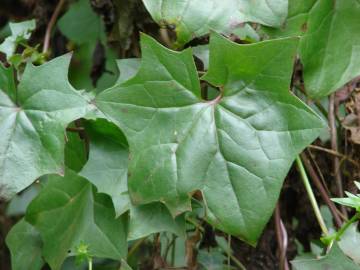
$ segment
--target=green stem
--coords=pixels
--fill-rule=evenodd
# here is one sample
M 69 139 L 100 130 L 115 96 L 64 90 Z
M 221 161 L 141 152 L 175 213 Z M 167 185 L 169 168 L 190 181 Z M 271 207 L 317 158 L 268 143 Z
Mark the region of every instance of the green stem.
M 306 190 L 307 192 L 312 206 L 316 217 L 322 231 L 325 236 L 329 235 L 327 234 L 329 233 L 322 216 L 317 202 L 312 189 L 308 178 L 302 162 L 299 156 L 297 156 L 296 159 L 296 163 L 298 168 Z
M 341 237 L 351 224 L 357 221 L 360 217 L 360 213 L 358 212 L 350 219 L 340 228 L 336 234 L 336 240 L 340 240 Z
M 89 258 L 88 261 L 88 270 L 92 270 L 93 269 L 92 265 L 93 267 L 92 258 Z

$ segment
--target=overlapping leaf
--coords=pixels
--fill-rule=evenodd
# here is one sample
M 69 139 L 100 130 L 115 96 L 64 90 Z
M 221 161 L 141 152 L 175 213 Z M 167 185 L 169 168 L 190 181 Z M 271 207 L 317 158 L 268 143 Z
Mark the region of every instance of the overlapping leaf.
M 12 73 L 0 67 L 0 77 L 5 79 L 0 80 L 0 196 L 8 198 L 25 188 L 40 176 L 46 174 L 53 173 L 64 174 L 64 130 L 69 123 L 76 119 L 84 116 L 95 108 L 91 103 L 91 97 L 82 92 L 74 90 L 67 80 L 67 72 L 71 55 L 65 55 L 40 66 L 27 65 L 17 90 L 12 83 Z
M 318 98 L 323 97 L 335 91 L 351 80 L 360 75 L 360 15 L 360 3 L 356 0 L 341 1 L 325 0 L 308 0 L 303 3 L 295 0 L 289 1 L 289 16 L 282 30 L 268 32 L 273 36 L 303 35 L 300 45 L 300 57 L 303 64 L 304 76 L 306 89 L 309 95 L 314 98 Z
M 143 0 L 146 7 L 156 22 L 162 25 L 166 25 L 174 29 L 177 34 L 177 41 L 180 45 L 185 43 L 196 37 L 209 33 L 210 29 L 225 33 L 230 33 L 243 22 L 255 22 L 266 25 L 278 27 L 286 19 L 288 2 L 287 0 L 258 0 L 254 1 L 240 0 L 184 0 L 180 1 L 166 0 Z
M 59 176 L 52 176 L 48 183 L 30 205 L 26 214 L 26 220 L 32 224 L 39 232 L 44 243 L 43 250 L 43 254 L 45 259 L 54 270 L 60 269 L 63 262 L 69 253 L 74 254 L 77 246 L 81 243 L 85 243 L 89 248 L 89 252 L 91 256 L 109 258 L 119 260 L 125 257 L 127 252 L 126 236 L 127 236 L 126 222 L 126 217 L 115 219 L 115 213 L 111 202 L 107 196 L 100 194 L 94 194 L 92 185 L 84 179 L 80 177 L 73 172 L 68 170 L 64 178 Z
M 184 235 L 185 229 L 185 220 L 183 215 L 173 219 L 171 215 L 164 205 L 156 202 L 148 205 L 134 206 L 130 201 L 127 184 L 128 162 L 128 158 L 129 154 L 126 140 L 117 127 L 104 120 L 100 120 L 90 122 L 86 124 L 86 132 L 91 138 L 89 160 L 79 174 L 85 177 L 97 187 L 99 192 L 107 194 L 111 196 L 117 217 L 125 212 L 130 211 L 129 215 L 130 217 L 128 229 L 128 239 L 132 240 L 140 238 L 156 232 L 169 231 L 179 235 Z
M 263 42 L 252 45 L 238 45 L 214 34 L 210 42 L 210 68 L 204 79 L 221 89 L 222 94 L 214 100 L 207 102 L 200 98 L 200 86 L 191 51 L 174 52 L 163 47 L 147 36 L 142 36 L 142 52 L 143 58 L 140 69 L 135 77 L 100 94 L 96 99 L 97 106 L 124 131 L 130 146 L 129 181 L 129 188 L 132 199 L 136 204 L 145 204 L 157 201 L 164 203 L 175 216 L 190 209 L 190 195 L 196 190 L 202 190 L 208 210 L 209 220 L 216 226 L 251 243 L 255 243 L 272 212 L 283 181 L 296 155 L 308 144 L 318 136 L 318 131 L 325 126 L 316 114 L 288 91 L 297 44 L 297 39 L 286 39 Z

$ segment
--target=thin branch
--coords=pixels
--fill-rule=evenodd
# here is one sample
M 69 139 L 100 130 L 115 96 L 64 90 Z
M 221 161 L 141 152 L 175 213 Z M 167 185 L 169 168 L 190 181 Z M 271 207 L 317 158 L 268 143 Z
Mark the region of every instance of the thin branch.
M 338 144 L 337 139 L 338 141 L 337 133 L 335 115 L 335 93 L 333 93 L 332 95 L 331 93 L 329 100 L 328 119 L 330 128 L 331 146 L 332 150 L 335 152 L 339 152 L 338 149 Z M 344 194 L 343 189 L 342 179 L 340 169 L 339 171 L 340 165 L 340 161 L 338 156 L 334 156 L 333 161 L 333 167 L 336 184 L 337 190 L 337 196 L 342 198 Z M 342 206 L 341 209 L 342 213 L 347 217 L 347 213 L 345 207 Z
M 56 22 L 62 8 L 66 0 L 59 0 L 54 12 L 52 15 L 48 25 L 47 26 L 44 40 L 43 51 L 41 52 L 46 53 L 47 53 L 48 49 L 49 49 L 51 36 L 52 30 Z
M 338 152 L 331 149 L 326 148 L 319 146 L 313 145 L 309 145 L 308 148 L 309 148 L 325 152 L 338 157 L 341 158 L 342 158 L 348 161 L 355 166 L 359 168 L 360 168 L 360 164 L 358 162 L 346 155 Z
M 329 208 L 334 218 L 337 227 L 341 227 L 342 225 L 342 220 L 340 217 L 338 210 L 335 205 L 333 201 L 332 202 L 326 190 L 322 184 L 316 172 L 311 164 L 310 160 L 308 158 L 305 153 L 302 153 L 301 156 L 304 165 L 312 180 L 312 181 L 316 187 L 319 191 L 322 198 Z

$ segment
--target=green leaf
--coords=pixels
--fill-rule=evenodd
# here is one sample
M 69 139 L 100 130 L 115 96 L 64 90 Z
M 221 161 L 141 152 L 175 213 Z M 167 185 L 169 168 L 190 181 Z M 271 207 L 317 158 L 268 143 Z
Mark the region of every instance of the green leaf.
M 351 80 L 360 75 L 360 37 L 352 33 L 360 33 L 360 4 L 358 0 L 339 1 L 327 0 L 309 0 L 305 1 L 289 0 L 289 16 L 282 30 L 268 31 L 272 37 L 277 36 L 302 35 L 300 46 L 300 57 L 303 64 L 305 86 L 308 94 L 313 98 L 320 98 L 326 96 L 335 91 Z
M 235 268 L 230 267 L 230 268 L 225 264 L 224 263 L 227 259 L 227 257 L 222 254 L 219 250 L 215 249 L 210 249 L 209 251 L 201 250 L 199 250 L 198 259 L 199 264 L 203 267 L 199 269 L 206 270 L 230 270 Z
M 344 255 L 344 254 L 339 248 L 337 243 L 334 243 L 329 253 L 325 256 L 319 259 L 297 260 L 291 262 L 295 270 L 359 270 L 360 266 L 357 266 L 354 262 Z
M 77 247 L 81 243 L 88 245 L 91 256 L 119 260 L 125 257 L 127 252 L 126 237 L 126 217 L 115 219 L 115 214 L 111 202 L 106 195 L 98 194 L 94 194 L 92 185 L 84 179 L 80 177 L 68 169 L 64 178 L 57 176 L 52 176 L 48 183 L 30 205 L 26 214 L 26 220 L 32 224 L 39 232 L 44 243 L 43 252 L 44 257 L 53 270 L 58 270 L 69 253 L 74 255 Z
M 119 216 L 130 209 L 129 235 L 128 239 L 137 239 L 156 232 L 166 231 L 170 231 L 178 235 L 184 235 L 185 229 L 185 220 L 183 215 L 174 219 L 164 205 L 158 203 L 154 203 L 149 205 L 133 206 L 130 200 L 127 187 L 128 159 L 129 156 L 127 143 L 125 137 L 117 127 L 102 119 L 86 123 L 86 131 L 90 138 L 90 151 L 89 160 L 80 173 L 81 176 L 85 177 L 97 187 L 99 192 L 102 192 L 111 196 L 116 212 L 116 216 Z
M 88 161 L 79 174 L 87 179 L 97 187 L 98 191 L 109 195 L 112 199 L 117 217 L 129 210 L 130 206 L 127 184 L 127 177 L 128 155 L 129 157 L 127 142 L 121 131 L 114 125 L 103 119 L 99 119 L 96 121 L 86 122 L 86 132 L 90 139 L 90 148 L 89 159 Z
M 86 0 L 79 0 L 71 5 L 68 11 L 60 18 L 58 22 L 58 26 L 61 32 L 69 39 L 77 44 L 81 44 L 86 43 L 90 41 L 105 40 L 105 29 L 102 20 L 91 8 L 90 1 Z
M 284 21 L 287 15 L 288 0 L 258 0 L 254 1 L 240 0 L 229 0 L 225 1 L 219 0 L 186 0 L 182 1 L 164 0 L 142 0 L 147 9 L 155 21 L 162 26 L 168 26 L 176 31 L 178 44 L 183 45 L 195 37 L 199 37 L 208 33 L 210 29 L 223 33 L 229 34 L 240 25 L 245 22 L 255 22 L 266 25 L 277 27 Z
M 359 250 L 360 244 L 360 234 L 357 229 L 357 223 L 352 223 L 349 228 L 347 228 L 345 232 L 342 236 L 340 241 L 338 242 L 339 246 L 343 252 L 355 262 L 360 265 L 360 254 Z
M 301 49 L 300 54 L 304 69 L 304 77 L 306 89 L 309 95 L 315 98 L 319 98 L 327 95 L 335 91 L 346 83 L 360 74 L 360 36 L 352 33 L 360 33 L 360 3 L 356 0 L 341 1 L 323 0 L 318 0 L 311 11 L 307 25 L 307 31 L 301 42 Z
M 7 37 L 4 41 L 4 42 L 0 44 L 0 52 L 2 52 L 7 55 L 6 56 L 8 60 L 9 60 L 11 56 L 15 53 L 17 46 L 19 43 L 30 38 L 31 32 L 35 29 L 36 25 L 35 20 L 27 20 L 29 21 L 25 21 L 17 23 L 9 23 L 9 25 L 11 32 L 11 36 Z
M 12 99 L 14 100 L 15 98 L 16 87 L 15 82 L 14 75 L 14 71 L 12 67 L 7 68 L 2 65 L 2 63 L 0 63 L 0 92 L 1 90 Z
M 181 237 L 185 237 L 185 219 L 183 214 L 175 218 L 172 217 L 168 209 L 161 203 L 156 202 L 151 204 L 136 206 L 131 205 L 130 212 L 129 232 L 128 239 L 131 240 L 138 239 L 149 235 L 150 234 L 160 232 L 165 232 L 165 231 L 173 233 Z
M 67 132 L 66 135 L 65 156 L 65 166 L 73 171 L 78 172 L 82 169 L 85 164 L 87 160 L 86 147 L 86 142 L 80 138 L 80 134 L 76 132 Z
M 287 19 L 280 28 L 274 28 L 263 26 L 262 29 L 270 38 L 274 38 L 294 36 L 301 36 L 306 33 L 307 27 L 307 22 L 309 18 L 309 13 L 312 9 L 317 0 L 302 0 L 304 1 L 289 0 L 288 13 Z
M 216 34 L 212 34 L 210 42 L 210 69 L 203 79 L 222 89 L 222 95 L 211 101 L 205 101 L 200 98 L 200 85 L 190 49 L 179 52 L 168 50 L 149 37 L 142 35 L 142 52 L 143 58 L 139 72 L 131 79 L 102 92 L 96 99 L 97 106 L 117 125 L 121 128 L 126 136 L 130 146 L 129 181 L 129 189 L 132 200 L 135 204 L 146 204 L 157 201 L 164 203 L 174 216 L 191 209 L 190 198 L 193 191 L 200 190 L 204 193 L 210 221 L 219 228 L 254 244 L 272 213 L 283 181 L 296 155 L 317 137 L 324 124 L 314 112 L 288 91 L 297 44 L 297 39 L 285 39 L 263 42 L 251 45 L 239 45 L 231 42 Z
M 209 64 L 209 46 L 207 45 L 200 45 L 192 48 L 193 50 L 194 55 L 202 61 L 204 70 L 208 70 Z
M 33 226 L 28 223 L 22 218 L 17 224 L 13 226 L 11 230 L 8 234 L 6 238 L 6 243 L 10 251 L 11 255 L 11 260 L 12 270 L 21 270 L 25 269 L 34 270 L 40 270 L 44 264 L 42 257 L 42 242 L 39 234 Z
M 14 196 L 8 204 L 6 211 L 6 215 L 9 216 L 17 216 L 24 215 L 28 206 L 32 200 L 36 197 L 39 192 L 41 188 L 39 184 L 34 184 L 30 186 L 20 194 Z
M 118 270 L 132 270 L 132 268 L 128 265 L 126 261 L 122 259 L 121 262 L 121 268 Z
M 119 84 L 124 82 L 135 76 L 139 69 L 140 65 L 140 59 L 135 58 L 132 58 L 128 59 L 121 59 L 117 60 L 117 65 L 120 72 L 120 75 L 116 83 Z
M 86 115 L 96 109 L 91 103 L 92 98 L 84 93 L 76 90 L 68 83 L 67 74 L 70 59 L 70 55 L 65 55 L 40 66 L 27 65 L 17 89 L 17 93 L 10 89 L 6 85 L 0 84 L 0 134 L 1 138 L 0 145 L 0 197 L 9 198 L 29 185 L 41 175 L 53 173 L 63 174 L 64 168 L 64 143 L 65 127 L 71 122 Z M 5 73 L 0 70 L 1 78 Z M 11 94 L 6 93 L 11 90 Z

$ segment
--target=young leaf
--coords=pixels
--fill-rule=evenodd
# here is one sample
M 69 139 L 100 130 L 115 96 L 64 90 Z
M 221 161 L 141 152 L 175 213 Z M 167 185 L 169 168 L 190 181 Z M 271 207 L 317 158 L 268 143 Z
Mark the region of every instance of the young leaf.
M 26 40 L 30 38 L 31 32 L 35 29 L 36 25 L 35 20 L 27 20 L 29 21 L 25 21 L 17 23 L 9 23 L 10 28 L 11 32 L 11 36 L 7 37 L 4 41 L 4 42 L 0 44 L 0 52 L 2 52 L 7 55 L 6 56 L 8 60 L 15 53 L 18 43 L 24 40 Z
M 26 215 L 26 220 L 32 224 L 39 231 L 44 244 L 43 249 L 43 254 L 45 259 L 49 264 L 53 270 L 58 270 L 69 253 L 74 255 L 76 247 L 81 243 L 88 245 L 91 256 L 108 258 L 119 260 L 125 257 L 127 252 L 126 235 L 126 217 L 115 219 L 115 214 L 110 200 L 105 195 L 99 194 L 94 194 L 92 185 L 84 179 L 80 177 L 68 169 L 64 178 L 57 176 L 52 176 L 47 184 L 40 193 L 33 201 L 28 208 Z
M 210 68 L 204 79 L 221 89 L 222 94 L 213 101 L 205 101 L 200 98 L 200 85 L 191 50 L 176 52 L 166 49 L 147 36 L 142 35 L 142 53 L 143 57 L 140 69 L 136 76 L 122 84 L 104 91 L 96 99 L 97 106 L 124 131 L 130 146 L 129 181 L 129 190 L 134 203 L 141 204 L 159 201 L 165 204 L 174 216 L 190 209 L 190 195 L 196 190 L 202 190 L 209 210 L 209 217 L 214 226 L 254 244 L 271 215 L 283 181 L 296 155 L 317 137 L 324 124 L 316 114 L 288 91 L 297 44 L 297 39 L 286 39 L 263 42 L 251 45 L 239 45 L 231 42 L 216 34 L 212 34 L 210 42 Z
M 67 125 L 74 120 L 82 117 L 96 108 L 91 104 L 91 97 L 82 92 L 74 90 L 67 80 L 67 72 L 71 55 L 65 55 L 40 66 L 27 65 L 17 90 L 0 80 L 0 184 L 0 197 L 9 198 L 29 185 L 41 175 L 53 173 L 63 174 L 64 168 L 64 130 Z M 12 80 L 6 70 L 0 69 L 1 77 L 7 77 L 8 81 Z
M 9 249 L 11 254 L 11 258 L 12 270 L 21 270 L 25 269 L 34 270 L 40 270 L 44 264 L 42 257 L 42 242 L 39 234 L 33 226 L 28 223 L 22 218 L 17 224 L 13 226 L 11 230 L 8 234 L 6 238 L 6 243 Z
M 167 26 L 174 29 L 177 34 L 177 41 L 181 46 L 195 37 L 199 37 L 208 33 L 210 29 L 223 33 L 229 33 L 242 23 L 247 22 L 254 22 L 275 27 L 279 27 L 286 17 L 288 4 L 288 0 L 259 0 L 255 1 L 239 0 L 188 0 L 180 1 L 166 0 L 162 1 L 156 0 L 142 0 L 151 15 L 156 22 L 163 26 Z
M 335 242 L 329 253 L 325 256 L 319 259 L 297 260 L 291 262 L 295 270 L 320 270 L 324 269 L 339 270 L 359 270 L 360 266 L 357 266 L 352 260 L 345 256 L 341 250 L 336 242 Z

